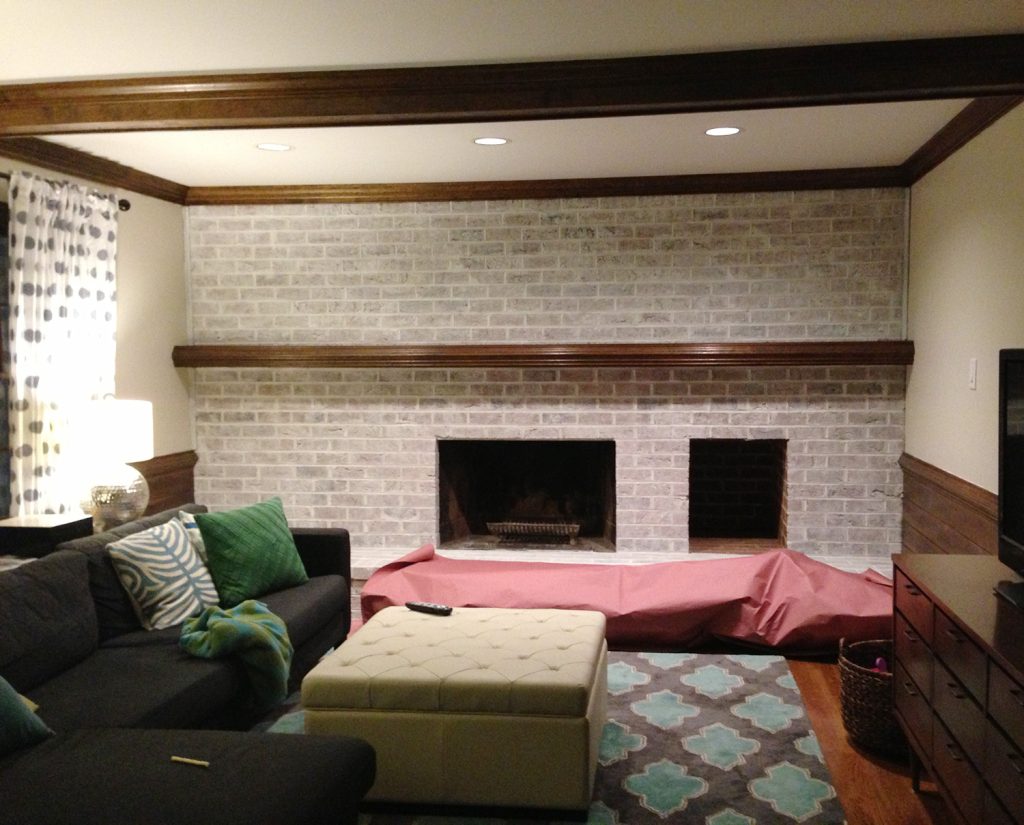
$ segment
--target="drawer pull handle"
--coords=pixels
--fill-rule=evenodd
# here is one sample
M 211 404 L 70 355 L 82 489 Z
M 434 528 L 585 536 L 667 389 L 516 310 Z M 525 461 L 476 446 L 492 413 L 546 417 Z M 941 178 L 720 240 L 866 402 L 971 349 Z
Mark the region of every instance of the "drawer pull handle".
M 965 760 L 962 753 L 954 743 L 948 742 L 945 745 L 949 753 L 950 757 L 953 761 L 960 762 Z
M 1024 691 L 1018 688 L 1013 688 L 1009 692 L 1016 702 L 1022 707 L 1024 707 Z
M 963 693 L 959 688 L 958 684 L 954 682 L 947 682 L 946 684 L 949 689 L 950 694 L 953 698 L 960 699 L 966 698 L 966 694 Z
M 1007 754 L 1007 757 L 1015 771 L 1021 776 L 1024 776 L 1024 766 L 1021 765 L 1019 759 L 1016 754 L 1011 752 Z
M 921 592 L 916 586 L 910 583 L 906 583 L 904 586 L 909 595 L 914 596 L 920 596 Z
M 908 680 L 903 681 L 903 686 L 906 693 L 911 696 L 919 696 L 918 692 L 914 688 L 913 683 Z
M 904 634 L 907 639 L 912 642 L 916 642 L 919 641 L 919 637 L 912 631 L 908 629 L 904 629 Z
M 945 631 L 945 632 L 948 637 L 953 641 L 957 643 L 961 643 L 966 641 L 966 637 L 965 637 L 954 629 L 950 628 Z

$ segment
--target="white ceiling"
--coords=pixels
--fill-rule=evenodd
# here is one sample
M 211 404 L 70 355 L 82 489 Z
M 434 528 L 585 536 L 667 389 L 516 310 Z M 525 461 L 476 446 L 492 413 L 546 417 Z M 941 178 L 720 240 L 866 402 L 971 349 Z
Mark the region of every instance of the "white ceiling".
M 0 84 L 120 76 L 411 66 L 631 56 L 877 40 L 1024 32 L 1024 2 L 1017 0 L 543 0 L 204 0 L 0 0 L 0 15 L 6 30 Z M 482 124 L 63 135 L 53 140 L 189 186 L 509 180 L 766 171 L 895 165 L 902 162 L 966 104 L 955 100 L 721 113 Z M 734 138 L 708 139 L 702 130 L 725 123 L 745 129 Z M 506 146 L 483 148 L 471 143 L 475 136 L 497 133 L 510 139 Z M 291 153 L 262 153 L 253 147 L 265 139 L 293 144 Z M 45 30 L 45 48 L 38 37 L 15 38 L 11 33 Z
M 961 100 L 811 108 L 781 111 L 761 110 L 744 112 L 499 123 L 369 127 L 119 133 L 62 136 L 53 140 L 189 186 L 364 183 L 405 183 L 446 181 L 523 180 L 742 172 L 899 165 L 966 104 Z M 740 126 L 744 131 L 733 137 L 708 138 L 703 130 L 721 124 Z M 286 142 L 295 148 L 286 152 L 265 152 L 255 148 L 259 142 Z M 477 146 L 473 138 L 492 135 L 504 136 L 509 142 L 502 146 Z

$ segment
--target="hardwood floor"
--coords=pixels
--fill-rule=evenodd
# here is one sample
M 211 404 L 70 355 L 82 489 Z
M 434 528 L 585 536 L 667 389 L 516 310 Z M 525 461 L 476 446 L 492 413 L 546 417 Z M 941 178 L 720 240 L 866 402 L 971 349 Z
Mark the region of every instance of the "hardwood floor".
M 789 665 L 798 686 L 823 752 L 835 787 L 846 814 L 848 825 L 944 825 L 949 819 L 942 800 L 926 780 L 922 778 L 922 794 L 915 794 L 911 788 L 910 770 L 906 764 L 870 754 L 855 747 L 848 741 L 841 717 L 839 675 L 836 663 L 790 659 Z

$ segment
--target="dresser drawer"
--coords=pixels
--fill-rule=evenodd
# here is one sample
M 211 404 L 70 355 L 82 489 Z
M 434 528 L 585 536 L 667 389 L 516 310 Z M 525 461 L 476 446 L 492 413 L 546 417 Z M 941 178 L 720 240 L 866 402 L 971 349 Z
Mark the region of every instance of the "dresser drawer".
M 905 727 L 909 732 L 917 747 L 916 748 L 925 760 L 930 762 L 932 751 L 932 711 L 924 695 L 897 660 L 894 669 L 894 706 Z
M 985 788 L 980 773 L 971 762 L 966 754 L 941 722 L 936 721 L 934 729 L 933 766 L 936 778 L 944 786 L 946 791 L 968 823 L 984 823 L 983 814 Z
M 935 654 L 953 673 L 970 692 L 978 702 L 985 702 L 986 690 L 987 658 L 983 650 L 970 639 L 943 613 L 937 610 L 934 617 L 933 648 Z
M 1018 747 L 1024 750 L 1024 688 L 993 662 L 989 663 L 989 684 L 988 705 L 989 713 Z
M 1024 821 L 1024 755 L 989 721 L 986 727 L 986 740 L 985 775 L 991 788 L 1015 821 Z
M 900 662 L 924 694 L 926 700 L 930 701 L 930 692 L 932 681 L 933 658 L 932 651 L 916 629 L 912 627 L 901 613 L 897 612 L 894 618 L 894 652 L 896 660 Z
M 933 609 L 931 600 L 897 568 L 894 579 L 894 595 L 895 607 L 909 622 L 926 644 L 931 644 L 933 629 Z
M 986 722 L 984 712 L 950 671 L 936 660 L 934 667 L 934 678 L 932 692 L 932 705 L 935 714 L 945 725 L 973 763 L 980 766 L 983 762 L 984 752 L 985 726 Z

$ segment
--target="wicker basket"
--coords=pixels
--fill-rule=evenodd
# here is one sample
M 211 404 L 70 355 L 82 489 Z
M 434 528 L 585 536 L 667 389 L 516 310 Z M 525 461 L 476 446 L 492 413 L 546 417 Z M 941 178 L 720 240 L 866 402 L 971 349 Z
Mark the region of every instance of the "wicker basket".
M 892 660 L 892 642 L 888 640 L 861 641 L 847 644 L 844 638 L 840 643 L 839 660 L 841 713 L 844 725 L 851 741 L 864 749 L 894 756 L 903 755 L 906 751 L 906 739 L 893 714 L 893 677 L 891 672 L 873 671 L 877 658 L 884 658 L 891 668 Z

